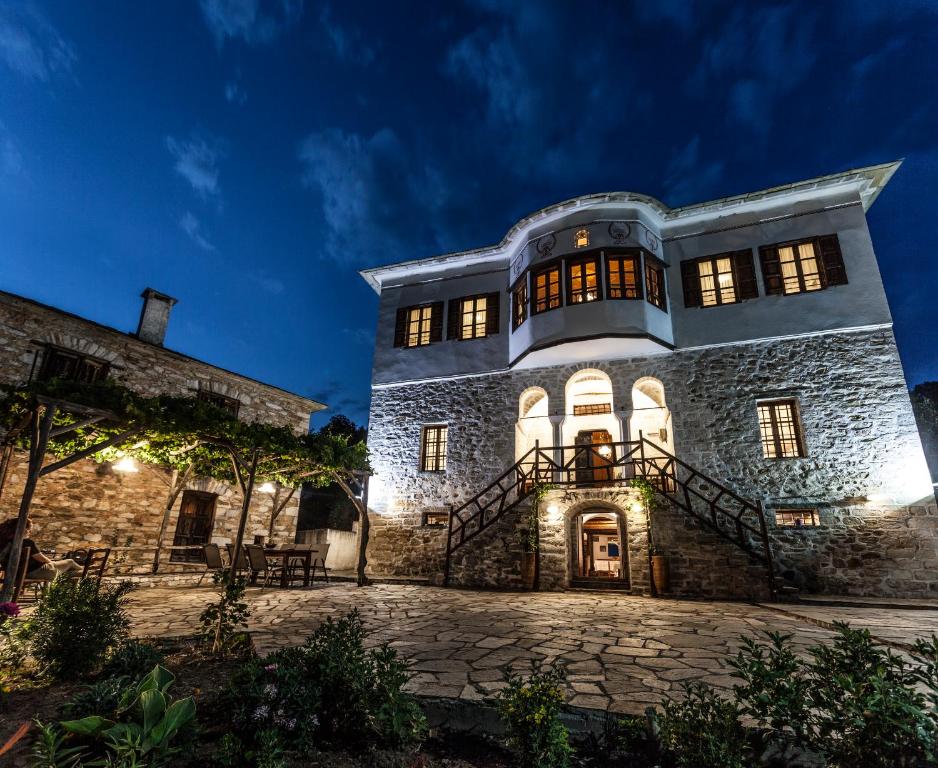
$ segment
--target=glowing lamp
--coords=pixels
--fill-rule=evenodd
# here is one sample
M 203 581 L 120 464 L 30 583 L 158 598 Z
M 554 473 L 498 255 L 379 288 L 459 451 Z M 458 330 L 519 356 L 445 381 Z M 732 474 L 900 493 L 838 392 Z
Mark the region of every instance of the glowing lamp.
M 274 494 L 276 490 L 274 484 L 268 481 L 262 484 L 259 488 L 259 492 L 267 494 Z
M 611 455 L 612 451 L 611 446 L 607 445 L 601 445 L 597 450 L 600 455 L 607 458 Z
M 552 515 L 556 515 L 559 511 L 559 507 L 555 504 L 550 504 L 547 508 L 547 510 L 548 514 Z
M 113 465 L 113 470 L 124 473 L 135 473 L 139 472 L 139 468 L 137 466 L 135 461 L 129 456 L 124 456 L 115 463 Z
M 631 511 L 637 513 L 642 511 L 643 507 L 641 503 L 637 502 L 633 502 L 630 506 Z

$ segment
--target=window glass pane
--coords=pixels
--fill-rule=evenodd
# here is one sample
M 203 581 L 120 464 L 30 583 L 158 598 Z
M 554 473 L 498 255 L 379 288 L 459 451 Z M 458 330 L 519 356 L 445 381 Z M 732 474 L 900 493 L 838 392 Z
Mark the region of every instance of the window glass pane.
M 698 273 L 700 280 L 701 296 L 703 306 L 712 306 L 718 303 L 716 292 L 716 286 L 713 271 L 713 266 L 710 260 L 698 262 Z
M 535 312 L 540 312 L 555 308 L 560 306 L 560 268 L 556 267 L 537 274 L 535 277 Z
M 720 304 L 732 303 L 736 301 L 736 294 L 733 280 L 732 263 L 730 258 L 721 258 L 716 260 L 717 281 L 719 286 Z
M 407 314 L 407 333 L 405 341 L 405 347 L 414 347 L 430 344 L 430 330 L 432 314 L 432 307 L 429 306 L 411 308 Z
M 515 290 L 514 295 L 514 327 L 516 328 L 526 321 L 528 308 L 527 287 L 526 282 L 522 282 Z
M 480 338 L 486 336 L 487 299 L 483 297 L 475 297 L 462 300 L 462 307 L 459 338 L 464 339 Z
M 446 462 L 447 426 L 434 426 L 432 427 L 424 427 L 423 436 L 421 470 L 426 471 L 445 471 Z
M 803 290 L 808 291 L 820 290 L 822 286 L 813 242 L 808 242 L 798 245 L 800 263 L 804 286 Z
M 569 303 L 583 303 L 598 300 L 597 263 L 594 259 L 590 261 L 573 263 L 569 265 L 570 285 L 570 295 L 568 299 Z
M 788 294 L 802 292 L 793 246 L 786 246 L 778 249 L 780 263 L 782 276 L 784 293 Z
M 799 425 L 798 426 L 795 404 L 794 400 L 786 400 L 757 405 L 760 433 L 764 456 L 768 458 L 785 458 L 800 457 L 804 455 Z

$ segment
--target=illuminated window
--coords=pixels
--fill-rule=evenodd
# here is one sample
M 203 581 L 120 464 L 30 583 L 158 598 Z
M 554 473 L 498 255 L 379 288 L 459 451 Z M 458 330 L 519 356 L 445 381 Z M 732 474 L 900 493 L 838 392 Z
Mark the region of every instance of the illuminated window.
M 653 305 L 664 311 L 667 311 L 667 306 L 665 294 L 665 285 L 664 270 L 660 264 L 651 260 L 646 255 L 645 266 L 645 289 L 646 300 Z
M 798 528 L 807 527 L 819 527 L 819 519 L 817 510 L 813 509 L 785 509 L 785 510 L 775 510 L 775 521 L 777 526 L 784 527 L 794 527 Z
M 420 467 L 422 471 L 435 472 L 441 472 L 446 470 L 447 437 L 448 427 L 443 425 L 424 426 L 422 435 Z
M 423 526 L 440 527 L 448 525 L 449 521 L 449 514 L 446 512 L 423 512 Z
M 568 304 L 585 303 L 600 299 L 598 280 L 598 262 L 596 258 L 583 260 L 568 262 L 567 266 L 568 278 Z
M 432 317 L 432 307 L 426 306 L 409 309 L 407 317 L 407 333 L 405 347 L 413 347 L 426 345 L 430 343 L 430 329 Z
M 105 361 L 47 345 L 43 352 L 42 362 L 38 376 L 39 380 L 46 381 L 57 379 L 89 384 L 105 380 L 109 372 L 109 364 Z
M 512 295 L 513 307 L 512 311 L 513 323 L 513 328 L 517 328 L 526 321 L 528 314 L 528 291 L 527 278 L 526 275 L 514 290 Z
M 847 283 L 846 273 L 837 235 L 827 235 L 806 240 L 761 247 L 760 254 L 766 294 L 794 294 L 818 291 L 828 287 Z
M 802 432 L 798 419 L 797 404 L 794 398 L 761 403 L 757 405 L 760 433 L 764 456 L 768 458 L 782 458 L 803 457 L 805 453 Z
M 611 414 L 611 403 L 594 403 L 592 404 L 574 404 L 573 409 L 573 415 L 577 416 Z
M 635 256 L 607 256 L 606 262 L 607 268 L 607 299 L 641 299 L 641 285 L 639 279 L 639 256 Z
M 590 237 L 588 229 L 581 229 L 576 232 L 574 239 L 574 245 L 577 249 L 589 246 L 590 241 Z
M 460 340 L 479 338 L 487 336 L 489 301 L 489 296 L 476 296 L 458 300 L 457 305 L 459 309 L 457 317 L 457 336 Z
M 703 307 L 737 302 L 737 297 L 731 259 L 725 257 L 702 260 L 697 263 L 699 281 Z
M 395 329 L 394 346 L 398 347 L 413 348 L 428 345 L 442 340 L 442 332 L 444 303 L 443 301 L 398 309 Z
M 780 247 L 778 252 L 782 275 L 783 287 L 783 293 L 788 294 L 819 290 L 823 287 L 814 242 L 809 242 L 796 245 Z
M 557 265 L 533 274 L 534 296 L 534 314 L 544 312 L 561 306 L 560 269 Z

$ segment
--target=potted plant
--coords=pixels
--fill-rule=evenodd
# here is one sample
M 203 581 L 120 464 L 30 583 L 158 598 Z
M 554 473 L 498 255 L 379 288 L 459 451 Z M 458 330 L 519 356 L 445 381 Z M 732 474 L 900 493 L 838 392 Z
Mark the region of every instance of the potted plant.
M 637 490 L 640 496 L 642 505 L 645 511 L 648 536 L 650 577 L 652 582 L 653 594 L 667 594 L 670 590 L 670 584 L 669 561 L 667 555 L 655 544 L 652 514 L 658 503 L 654 486 L 644 477 L 636 477 L 631 480 L 630 485 Z

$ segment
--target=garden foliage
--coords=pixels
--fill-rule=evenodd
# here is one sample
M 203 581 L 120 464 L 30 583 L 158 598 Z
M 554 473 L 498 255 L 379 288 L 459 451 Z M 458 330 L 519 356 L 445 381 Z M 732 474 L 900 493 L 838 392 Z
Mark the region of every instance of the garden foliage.
M 55 725 L 40 725 L 41 734 L 35 745 L 34 766 L 73 766 L 88 765 L 159 768 L 174 764 L 180 749 L 178 736 L 194 723 L 196 705 L 191 697 L 173 701 L 168 692 L 175 678 L 166 668 L 157 666 L 135 685 L 128 685 L 121 690 L 115 707 L 87 715 L 79 719 L 63 721 Z
M 200 634 L 204 643 L 210 646 L 212 653 L 219 654 L 232 650 L 241 640 L 250 614 L 247 604 L 243 599 L 246 591 L 246 581 L 243 577 L 233 576 L 228 569 L 214 573 L 213 580 L 216 585 L 221 587 L 219 600 L 209 605 L 200 616 L 201 627 Z
M 508 744 L 515 754 L 519 768 L 567 768 L 570 764 L 572 749 L 569 742 L 568 733 L 559 716 L 563 706 L 562 685 L 565 679 L 565 672 L 559 668 L 544 670 L 536 667 L 527 678 L 514 674 L 509 674 L 506 679 L 507 685 L 496 696 L 498 711 L 506 729 Z
M 29 651 L 45 672 L 57 679 L 74 679 L 83 677 L 97 670 L 111 650 L 116 648 L 126 639 L 129 622 L 125 609 L 127 595 L 131 588 L 130 583 L 112 584 L 100 583 L 94 579 L 74 579 L 61 576 L 53 580 L 43 592 L 31 621 L 29 631 Z
M 740 712 L 736 703 L 725 699 L 716 694 L 712 688 L 701 683 L 690 683 L 683 686 L 685 698 L 678 702 L 666 702 L 658 719 L 660 741 L 662 749 L 679 768 L 747 768 L 751 763 L 745 759 L 748 748 L 746 733 L 739 720 Z
M 279 747 L 304 752 L 319 744 L 359 748 L 375 746 L 402 746 L 421 742 L 425 731 L 425 720 L 416 700 L 402 689 L 409 678 L 406 665 L 387 644 L 365 650 L 363 627 L 356 611 L 339 620 L 327 619 L 301 647 L 285 649 L 248 664 L 232 679 L 230 709 L 238 733 L 247 735 L 267 732 L 268 745 L 260 744 L 257 739 L 246 738 L 242 748 L 257 755 L 275 753 Z M 273 742 L 269 732 L 278 733 L 278 742 Z

